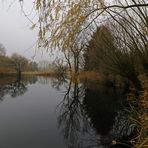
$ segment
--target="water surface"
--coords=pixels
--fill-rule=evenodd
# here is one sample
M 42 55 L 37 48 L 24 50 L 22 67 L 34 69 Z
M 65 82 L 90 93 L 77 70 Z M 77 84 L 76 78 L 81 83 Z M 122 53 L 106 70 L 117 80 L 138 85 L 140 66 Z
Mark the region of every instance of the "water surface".
M 132 128 L 128 121 L 128 116 L 121 105 L 124 98 L 122 90 L 118 90 L 95 82 L 80 83 L 76 82 L 74 83 L 67 79 L 59 79 L 47 78 L 31 76 L 32 77 L 24 77 L 20 80 L 18 80 L 14 77 L 6 77 L 0 78 L 0 148 L 82 148 L 86 147 L 99 148 L 105 148 L 114 147 L 111 142 L 116 139 L 126 139 L 132 132 Z M 126 147 L 119 145 L 115 147 Z

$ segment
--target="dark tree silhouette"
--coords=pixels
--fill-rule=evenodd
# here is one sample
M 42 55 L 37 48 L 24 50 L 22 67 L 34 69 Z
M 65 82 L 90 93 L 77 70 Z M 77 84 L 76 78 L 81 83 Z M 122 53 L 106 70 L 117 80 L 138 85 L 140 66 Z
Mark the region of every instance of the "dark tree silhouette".
M 23 70 L 24 70 L 28 63 L 28 60 L 24 57 L 16 53 L 14 53 L 11 57 L 11 64 L 14 68 L 16 71 L 19 78 L 21 78 L 21 74 Z

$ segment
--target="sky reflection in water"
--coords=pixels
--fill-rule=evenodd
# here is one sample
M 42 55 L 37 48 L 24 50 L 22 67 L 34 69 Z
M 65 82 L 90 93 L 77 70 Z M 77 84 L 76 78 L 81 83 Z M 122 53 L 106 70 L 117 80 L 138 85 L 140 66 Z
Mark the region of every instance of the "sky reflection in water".
M 61 78 L 57 79 L 38 77 L 33 76 L 31 77 L 23 77 L 22 80 L 18 80 L 14 77 L 0 78 L 0 101 L 1 99 L 0 108 L 0 147 L 3 148 L 64 148 L 82 148 L 86 147 L 101 148 L 106 148 L 113 147 L 111 144 L 113 139 L 126 139 L 132 132 L 133 128 L 128 121 L 128 115 L 121 106 L 124 96 L 122 90 L 117 90 L 95 82 L 80 83 L 76 82 L 74 83 L 70 80 Z

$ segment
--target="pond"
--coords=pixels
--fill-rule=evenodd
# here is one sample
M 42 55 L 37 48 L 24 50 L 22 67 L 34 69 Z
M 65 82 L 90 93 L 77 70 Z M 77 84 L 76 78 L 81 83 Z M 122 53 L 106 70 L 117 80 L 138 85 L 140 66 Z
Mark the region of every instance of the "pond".
M 0 148 L 88 148 L 94 148 L 126 147 L 130 147 L 123 142 L 128 139 L 133 132 L 133 128 L 128 119 L 128 113 L 123 108 L 123 103 L 125 99 L 124 93 L 121 89 L 117 90 L 116 88 L 103 85 L 98 82 L 92 82 L 92 81 L 83 83 L 73 82 L 71 80 L 62 78 L 57 79 L 55 78 L 48 78 L 32 76 L 28 76 L 18 80 L 14 77 L 1 77 L 0 80 Z M 117 139 L 122 141 L 121 143 L 115 144 Z

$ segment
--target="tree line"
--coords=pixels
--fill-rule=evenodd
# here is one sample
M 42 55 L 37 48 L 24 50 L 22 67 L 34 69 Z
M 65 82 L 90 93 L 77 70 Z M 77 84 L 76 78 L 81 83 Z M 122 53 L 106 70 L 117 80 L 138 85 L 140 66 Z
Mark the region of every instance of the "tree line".
M 6 50 L 5 48 L 1 43 L 0 46 L 0 74 L 14 74 L 12 73 L 18 74 L 19 78 L 20 77 L 22 72 L 27 71 L 31 72 L 39 70 L 38 69 L 38 64 L 36 62 L 28 60 L 27 58 L 19 54 L 15 53 L 14 52 L 11 56 L 7 56 L 6 54 Z

